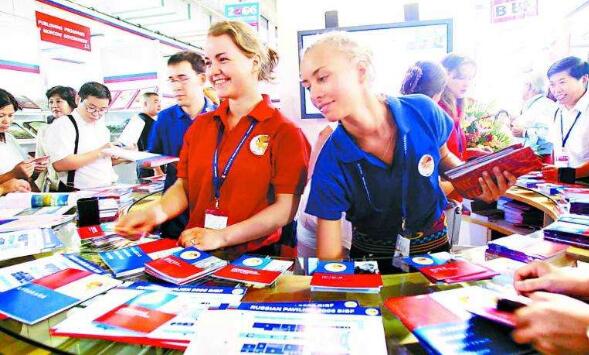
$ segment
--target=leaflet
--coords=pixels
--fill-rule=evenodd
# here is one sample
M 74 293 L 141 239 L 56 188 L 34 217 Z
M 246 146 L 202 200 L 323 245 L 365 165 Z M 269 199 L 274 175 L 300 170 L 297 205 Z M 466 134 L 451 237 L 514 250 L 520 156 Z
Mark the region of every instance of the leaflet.
M 387 354 L 385 338 L 380 309 L 371 307 L 362 307 L 353 301 L 314 304 L 288 303 L 249 303 L 241 304 L 238 309 L 208 310 L 201 313 L 196 326 L 195 337 L 186 350 L 186 354 L 221 354 L 258 353 L 320 354 Z

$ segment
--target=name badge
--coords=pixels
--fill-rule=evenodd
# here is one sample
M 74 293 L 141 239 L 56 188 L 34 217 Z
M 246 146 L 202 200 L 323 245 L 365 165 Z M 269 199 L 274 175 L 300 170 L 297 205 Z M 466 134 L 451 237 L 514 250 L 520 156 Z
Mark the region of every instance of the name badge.
M 215 208 L 210 208 L 205 211 L 205 220 L 204 227 L 208 229 L 212 229 L 216 230 L 223 229 L 227 227 L 228 219 L 228 215 L 224 212 L 219 209 Z
M 555 157 L 555 165 L 560 168 L 565 167 L 570 167 L 570 157 L 567 150 L 563 147 L 561 151 L 560 152 L 556 152 Z
M 394 256 L 396 257 L 399 256 L 406 257 L 410 255 L 410 240 L 402 235 L 398 235 L 395 250 Z

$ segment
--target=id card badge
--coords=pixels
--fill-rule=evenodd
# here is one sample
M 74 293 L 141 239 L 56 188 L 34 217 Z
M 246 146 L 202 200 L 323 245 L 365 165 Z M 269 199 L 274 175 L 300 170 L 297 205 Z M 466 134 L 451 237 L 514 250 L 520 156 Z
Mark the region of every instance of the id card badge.
M 204 227 L 208 229 L 212 229 L 216 230 L 223 229 L 227 227 L 228 219 L 228 214 L 217 208 L 210 208 L 205 211 L 205 218 Z
M 410 255 L 410 239 L 407 238 L 399 234 L 398 236 L 397 234 L 397 239 L 394 256 L 396 257 L 400 256 L 402 257 L 406 257 Z
M 570 158 L 567 150 L 564 146 L 559 152 L 556 152 L 555 159 L 555 163 L 556 167 L 563 168 L 570 167 L 569 162 L 570 162 Z

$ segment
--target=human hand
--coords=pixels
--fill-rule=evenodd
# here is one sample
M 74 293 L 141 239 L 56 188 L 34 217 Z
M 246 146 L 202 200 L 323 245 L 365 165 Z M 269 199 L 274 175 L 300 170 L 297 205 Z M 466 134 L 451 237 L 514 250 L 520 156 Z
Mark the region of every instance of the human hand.
M 546 165 L 544 166 L 543 166 L 541 171 L 542 171 L 543 178 L 548 182 L 557 182 L 558 180 L 558 167 L 557 167 L 553 165 Z
M 529 297 L 534 301 L 529 305 L 517 310 L 514 315 L 516 327 L 512 334 L 513 339 L 518 343 L 531 343 L 538 350 L 544 353 L 555 354 L 585 354 L 589 352 L 589 341 L 587 337 L 587 331 L 589 327 L 589 305 L 574 298 L 562 295 L 543 292 L 536 292 Z
M 18 163 L 11 171 L 16 179 L 21 179 L 26 179 L 25 180 L 32 176 L 34 172 L 35 165 L 32 161 L 28 161 L 26 163 L 25 161 Z
M 514 286 L 517 291 L 522 294 L 526 294 L 537 291 L 544 291 L 565 294 L 570 296 L 583 297 L 589 297 L 589 275 L 576 268 L 560 268 L 545 262 L 536 261 L 521 267 L 514 273 Z
M 4 182 L 4 183 L 0 184 L 0 195 L 12 192 L 30 192 L 31 190 L 30 184 L 27 181 L 19 179 L 10 179 L 10 180 Z
M 491 176 L 487 171 L 483 172 L 483 176 L 479 178 L 479 183 L 483 192 L 482 194 L 476 198 L 488 203 L 498 200 L 511 186 L 515 185 L 516 181 L 516 177 L 507 171 L 502 172 L 496 167 L 492 169 L 496 180 L 496 183 Z
M 115 226 L 115 232 L 130 240 L 137 240 L 151 232 L 160 223 L 154 214 L 148 209 L 139 211 L 129 213 L 120 217 Z
M 215 250 L 225 246 L 226 244 L 224 230 L 216 230 L 196 227 L 183 231 L 179 238 L 179 244 L 185 247 L 193 246 L 201 250 L 207 251 L 208 250 Z

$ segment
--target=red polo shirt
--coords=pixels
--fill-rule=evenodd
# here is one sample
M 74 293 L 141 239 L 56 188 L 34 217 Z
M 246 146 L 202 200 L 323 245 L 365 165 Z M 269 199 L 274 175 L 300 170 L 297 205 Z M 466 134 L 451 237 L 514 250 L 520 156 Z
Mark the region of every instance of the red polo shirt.
M 228 214 L 228 226 L 250 218 L 273 203 L 277 194 L 301 194 L 306 183 L 310 146 L 301 130 L 271 105 L 269 97 L 264 95 L 262 101 L 232 129 L 228 131 L 228 104 L 227 99 L 214 111 L 200 115 L 186 133 L 178 165 L 178 178 L 184 179 L 188 188 L 188 199 L 190 214 L 187 228 L 204 227 L 205 210 L 214 206 L 213 169 L 212 165 L 220 124 L 226 127 L 219 147 L 219 175 L 223 171 L 230 157 L 248 129 L 252 119 L 258 121 L 238 154 L 220 190 L 219 208 Z M 243 245 L 244 251 L 252 251 L 278 241 L 281 233 L 280 229 L 271 234 Z

